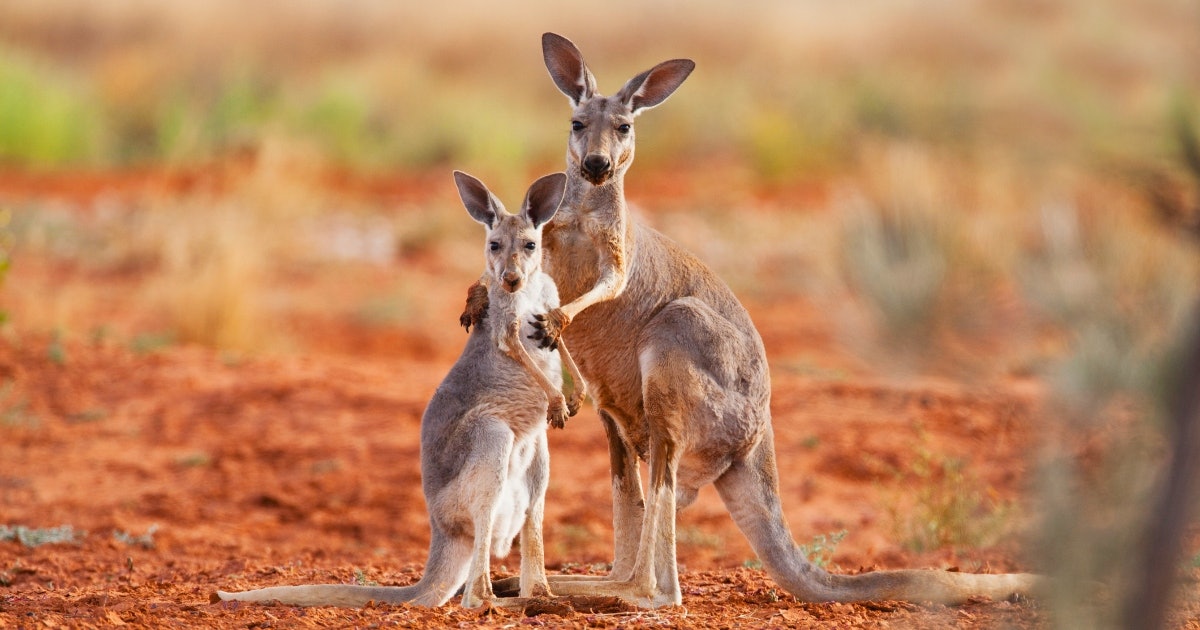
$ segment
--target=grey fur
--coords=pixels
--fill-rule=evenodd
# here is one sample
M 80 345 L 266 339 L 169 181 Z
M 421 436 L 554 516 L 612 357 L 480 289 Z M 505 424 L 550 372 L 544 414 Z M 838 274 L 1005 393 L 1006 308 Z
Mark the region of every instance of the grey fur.
M 559 426 L 579 405 L 584 393 L 583 381 L 563 344 L 556 353 L 542 349 L 527 338 L 534 329 L 524 321 L 559 304 L 555 285 L 541 269 L 541 226 L 555 214 L 563 195 L 565 177 L 560 172 L 540 179 L 530 187 L 520 214 L 511 216 L 479 180 L 457 171 L 454 179 L 470 215 L 487 227 L 486 253 L 490 316 L 471 333 L 462 354 L 434 394 L 423 415 L 421 427 L 422 484 L 430 516 L 431 542 L 424 574 L 416 584 L 402 587 L 329 584 L 272 587 L 238 593 L 218 592 L 220 600 L 277 601 L 287 604 L 361 606 L 371 601 L 436 606 L 446 603 L 465 583 L 462 605 L 471 608 L 489 601 L 498 606 L 521 606 L 527 597 L 550 595 L 545 573 L 541 530 L 549 461 L 546 437 L 547 420 Z M 519 598 L 495 598 L 490 580 L 489 557 L 506 555 L 519 533 L 521 556 Z M 558 392 L 563 385 L 559 355 L 571 372 L 575 387 L 569 402 Z

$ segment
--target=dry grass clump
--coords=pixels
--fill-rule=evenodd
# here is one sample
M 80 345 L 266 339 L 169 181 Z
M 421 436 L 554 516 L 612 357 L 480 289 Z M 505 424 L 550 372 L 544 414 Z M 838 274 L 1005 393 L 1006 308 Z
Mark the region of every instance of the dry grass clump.
M 201 203 L 192 200 L 160 211 L 170 212 L 171 229 L 162 234 L 158 291 L 179 341 L 243 350 L 262 342 L 262 305 L 264 273 L 263 229 L 253 218 L 246 216 L 243 206 L 227 201 Z
M 947 357 L 964 360 L 956 340 L 970 339 L 972 329 L 985 333 L 968 344 L 978 365 L 1000 360 L 1003 375 L 1015 364 L 1050 383 L 1052 396 L 1045 409 L 1045 438 L 1039 458 L 1038 490 L 1041 525 L 1036 561 L 1057 579 L 1049 598 L 1056 615 L 1082 627 L 1112 627 L 1135 575 L 1171 447 L 1162 417 L 1170 384 L 1177 381 L 1177 347 L 1199 315 L 1194 311 L 1200 279 L 1200 254 L 1174 225 L 1160 225 L 1139 193 L 1119 181 L 1095 179 L 1069 168 L 1051 181 L 1060 194 L 1002 196 L 998 199 L 972 193 L 987 188 L 971 181 L 971 171 L 902 151 L 875 163 L 869 177 L 862 177 L 843 212 L 842 274 L 856 299 L 870 310 L 883 347 L 881 365 L 899 352 L 923 371 L 943 364 Z M 966 491 L 940 494 L 933 480 L 912 492 L 923 501 L 920 510 L 906 510 L 909 540 L 944 545 L 955 530 L 940 523 L 985 523 Z M 999 330 L 1009 356 L 1027 357 L 1019 364 L 1006 363 L 1001 354 L 980 351 Z M 969 471 L 941 465 L 937 476 L 969 475 Z M 1095 585 L 1106 585 L 1109 595 L 1098 593 Z M 972 224 L 993 226 L 982 233 Z
M 857 176 L 847 179 L 832 204 L 838 220 L 838 278 L 857 306 L 843 318 L 843 334 L 875 360 L 904 370 L 949 371 L 961 377 L 1018 371 L 1027 351 L 1024 347 L 990 348 L 987 357 L 979 357 L 980 344 L 1021 332 L 1021 307 L 1012 297 L 1013 283 L 1007 268 L 1019 249 L 1015 237 L 1000 237 L 1019 229 L 1019 207 L 1009 195 L 993 195 L 991 178 L 1007 179 L 1004 175 L 984 170 L 965 169 L 952 157 L 912 143 L 888 143 L 861 153 Z
M 934 453 L 923 447 L 918 447 L 907 472 L 897 474 L 897 480 L 903 484 L 904 494 L 887 507 L 899 542 L 906 547 L 919 552 L 942 549 L 963 550 L 986 548 L 1005 542 L 1018 533 L 1021 517 L 1016 502 L 1002 500 L 971 472 L 967 462 L 950 456 Z
M 1092 585 L 1105 584 L 1116 594 L 1129 593 L 1149 526 L 1157 517 L 1154 511 L 1170 449 L 1163 419 L 1181 340 L 1200 314 L 1195 312 L 1196 287 L 1200 285 L 1200 256 L 1166 231 L 1149 229 L 1124 213 L 1100 212 L 1087 217 L 1070 204 L 1051 204 L 1042 209 L 1040 238 L 1021 277 L 1031 300 L 1065 337 L 1064 351 L 1047 365 L 1046 375 L 1055 390 L 1039 476 L 1044 530 L 1039 555 L 1058 579 L 1051 600 L 1058 614 L 1089 627 L 1114 627 L 1125 597 L 1100 597 Z

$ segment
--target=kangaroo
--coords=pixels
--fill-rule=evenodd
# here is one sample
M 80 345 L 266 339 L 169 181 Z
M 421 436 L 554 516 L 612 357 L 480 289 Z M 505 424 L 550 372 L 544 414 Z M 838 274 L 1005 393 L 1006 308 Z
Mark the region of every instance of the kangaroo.
M 561 427 L 567 416 L 575 413 L 583 399 L 586 386 L 564 344 L 557 344 L 558 356 L 528 339 L 534 329 L 524 320 L 559 304 L 555 285 L 542 270 L 541 229 L 556 212 L 563 197 L 566 178 L 561 172 L 538 179 L 529 189 L 519 215 L 509 214 L 482 182 L 458 170 L 453 174 L 462 200 L 472 218 L 486 226 L 488 297 L 493 313 L 490 325 L 476 326 L 458 360 L 434 394 L 423 415 L 421 427 L 421 470 L 432 535 L 425 573 L 415 585 L 400 587 L 375 587 L 333 584 L 272 587 L 243 592 L 217 592 L 218 599 L 308 605 L 362 606 L 369 601 L 437 606 L 446 603 L 463 584 L 462 607 L 475 607 L 489 601 L 498 606 L 519 607 L 530 597 L 551 595 L 545 574 L 542 523 L 549 462 L 545 423 Z M 489 560 L 492 552 L 503 558 L 520 533 L 520 598 L 496 599 L 491 586 Z M 561 395 L 563 363 L 574 379 L 570 401 Z
M 629 218 L 624 196 L 624 177 L 634 158 L 634 117 L 668 99 L 695 67 L 689 59 L 668 60 L 632 78 L 614 96 L 602 96 L 578 49 L 566 38 L 547 32 L 542 39 L 543 57 L 550 76 L 573 106 L 567 150 L 567 183 L 563 206 L 545 230 L 545 267 L 556 283 L 565 304 L 536 317 L 537 337 L 546 348 L 567 339 L 590 386 L 608 439 L 614 498 L 614 561 L 608 577 L 549 576 L 557 595 L 611 595 L 645 608 L 681 604 L 676 563 L 675 512 L 693 502 L 700 487 L 711 482 L 772 578 L 798 599 L 811 602 L 881 600 L 960 602 L 977 595 L 1001 598 L 1030 592 L 1039 578 L 1029 574 L 980 575 L 928 570 L 879 571 L 857 575 L 832 574 L 810 563 L 794 542 L 781 508 L 770 411 L 770 377 L 763 343 L 748 314 L 726 284 L 696 258 L 658 232 Z M 473 322 L 486 313 L 482 286 L 471 287 L 463 322 Z M 637 458 L 648 461 L 649 489 L 644 495 Z

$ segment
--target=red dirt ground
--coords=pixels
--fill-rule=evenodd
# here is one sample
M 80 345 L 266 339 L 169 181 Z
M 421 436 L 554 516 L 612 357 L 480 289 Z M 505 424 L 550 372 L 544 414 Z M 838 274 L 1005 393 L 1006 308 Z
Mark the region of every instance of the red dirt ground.
M 754 556 L 710 487 L 679 519 L 682 607 L 654 611 L 550 612 L 528 616 L 508 611 L 380 606 L 360 610 L 210 603 L 212 591 L 309 582 L 411 583 L 422 573 L 429 527 L 420 488 L 418 430 L 422 409 L 466 338 L 450 316 L 440 330 L 390 334 L 388 348 L 360 341 L 374 332 L 352 321 L 306 322 L 307 351 L 243 359 L 200 347 L 177 345 L 142 354 L 110 339 L 54 341 L 47 335 L 12 333 L 0 340 L 0 523 L 41 528 L 71 525 L 75 542 L 28 547 L 15 541 L 0 542 L 0 627 L 512 627 L 516 626 L 729 628 L 734 627 L 1040 627 L 1050 625 L 1049 614 L 1037 601 L 974 601 L 959 607 L 884 602 L 863 604 L 798 604 L 750 562 Z M 848 572 L 907 567 L 993 572 L 1032 569 L 1015 539 L 983 550 L 913 552 L 900 545 L 892 513 L 908 510 L 918 452 L 963 459 L 971 476 L 995 499 L 1024 502 L 1037 436 L 1043 388 L 1031 379 L 970 386 L 942 380 L 897 383 L 872 374 L 832 340 L 826 315 L 801 299 L 748 304 L 774 365 L 786 365 L 796 347 L 824 370 L 775 369 L 772 401 L 784 506 L 797 542 L 841 530 L 849 532 L 832 557 L 833 570 Z M 587 409 L 551 437 L 552 469 L 546 516 L 547 564 L 552 571 L 600 571 L 611 554 L 611 510 L 606 442 L 594 411 Z M 1177 626 L 1200 627 L 1200 607 L 1193 601 L 1173 617 Z M 497 575 L 511 575 L 517 559 L 510 557 L 494 563 Z M 444 346 L 428 343 L 427 335 L 449 340 Z M 438 307 L 453 314 L 457 303 Z

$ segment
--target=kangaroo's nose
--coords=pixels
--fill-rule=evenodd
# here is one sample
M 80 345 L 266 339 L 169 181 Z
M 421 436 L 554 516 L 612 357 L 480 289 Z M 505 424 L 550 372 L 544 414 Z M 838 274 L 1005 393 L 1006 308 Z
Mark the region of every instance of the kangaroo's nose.
M 512 292 L 519 288 L 522 279 L 520 274 L 515 271 L 507 271 L 503 276 L 504 285 L 508 291 Z
M 607 156 L 599 154 L 591 154 L 586 157 L 583 163 L 584 170 L 591 176 L 596 177 L 603 175 L 610 169 L 611 163 Z

